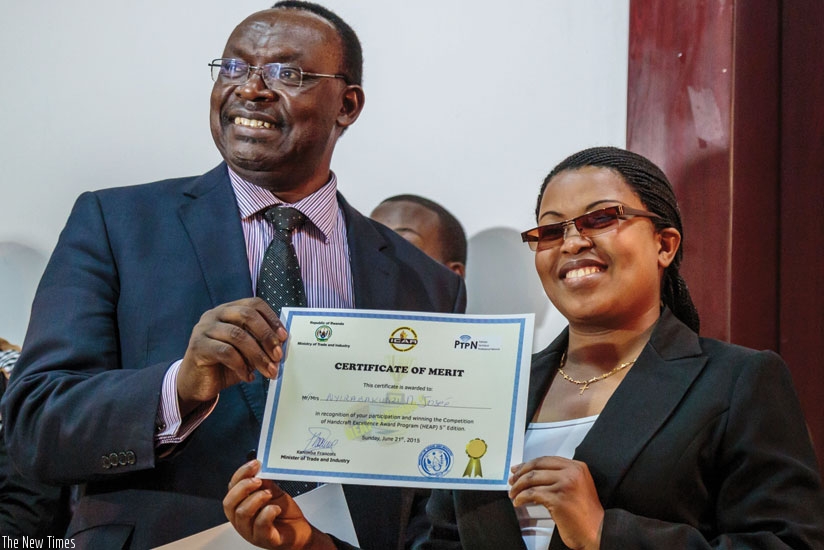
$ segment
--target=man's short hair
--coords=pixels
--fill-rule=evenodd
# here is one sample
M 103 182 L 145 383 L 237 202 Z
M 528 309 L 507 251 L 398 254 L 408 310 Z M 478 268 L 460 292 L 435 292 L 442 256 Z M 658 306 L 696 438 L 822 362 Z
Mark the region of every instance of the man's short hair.
M 342 42 L 343 65 L 342 72 L 345 76 L 348 84 L 362 85 L 363 67 L 363 61 L 361 44 L 354 30 L 345 21 L 332 11 L 318 4 L 301 0 L 283 0 L 273 4 L 272 9 L 293 9 L 307 11 L 316 15 L 326 20 L 334 26 Z
M 403 201 L 415 203 L 437 214 L 441 226 L 440 237 L 440 243 L 444 256 L 444 261 L 453 261 L 466 264 L 467 256 L 467 242 L 466 235 L 462 226 L 455 216 L 439 204 L 427 198 L 412 194 L 403 194 L 386 198 L 380 204 Z

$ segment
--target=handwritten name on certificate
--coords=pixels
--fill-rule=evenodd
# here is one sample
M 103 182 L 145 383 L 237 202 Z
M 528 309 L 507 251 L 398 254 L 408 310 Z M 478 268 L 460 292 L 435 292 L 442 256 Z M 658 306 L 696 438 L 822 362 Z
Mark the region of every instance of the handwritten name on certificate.
M 469 489 L 506 489 L 510 465 L 521 463 L 534 315 L 462 315 L 363 310 L 334 310 L 284 308 L 282 318 L 289 334 L 278 379 L 270 383 L 258 453 L 263 465 L 259 477 L 339 483 Z

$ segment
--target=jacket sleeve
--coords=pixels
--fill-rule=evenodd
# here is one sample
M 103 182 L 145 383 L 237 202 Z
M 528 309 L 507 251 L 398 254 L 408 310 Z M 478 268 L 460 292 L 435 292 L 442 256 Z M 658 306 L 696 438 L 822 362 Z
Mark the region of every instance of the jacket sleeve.
M 711 549 L 720 548 L 776 548 L 811 549 L 824 548 L 824 500 L 821 479 L 799 402 L 792 385 L 790 374 L 780 357 L 770 351 L 750 355 L 731 391 L 729 408 L 720 446 L 715 451 L 715 471 L 702 473 L 718 479 L 714 513 L 717 534 L 709 539 L 690 525 L 637 516 L 622 509 L 606 509 L 601 548 L 605 550 L 631 547 Z
M 120 290 L 117 262 L 110 243 L 106 221 L 96 194 L 86 193 L 78 198 L 42 278 L 35 297 L 24 349 L 11 378 L 3 403 L 3 415 L 9 454 L 24 476 L 55 484 L 77 483 L 154 466 L 153 433 L 162 380 L 169 364 L 161 364 L 138 369 L 123 369 L 121 363 L 120 332 L 128 330 L 128 325 L 118 325 L 118 301 Z

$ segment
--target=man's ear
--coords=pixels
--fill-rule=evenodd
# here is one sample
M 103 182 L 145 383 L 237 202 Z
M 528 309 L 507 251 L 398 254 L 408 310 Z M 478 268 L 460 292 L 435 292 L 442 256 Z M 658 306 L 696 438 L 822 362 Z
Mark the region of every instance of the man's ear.
M 346 128 L 354 123 L 359 116 L 363 108 L 365 100 L 364 92 L 361 86 L 352 84 L 346 87 L 343 92 L 341 100 L 341 108 L 337 118 L 337 122 L 340 127 Z
M 672 227 L 667 227 L 658 231 L 659 241 L 659 245 L 658 260 L 659 266 L 663 269 L 667 268 L 673 261 L 680 246 L 681 238 L 680 232 L 676 229 Z
M 465 278 L 465 266 L 463 263 L 456 261 L 450 261 L 445 264 L 449 269 L 458 274 L 461 278 Z

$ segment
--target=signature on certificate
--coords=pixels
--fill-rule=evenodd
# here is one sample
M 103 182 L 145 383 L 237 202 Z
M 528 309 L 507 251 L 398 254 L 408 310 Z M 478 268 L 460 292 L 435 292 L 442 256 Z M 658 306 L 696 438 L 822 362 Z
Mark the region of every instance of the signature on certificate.
M 310 427 L 308 430 L 310 434 L 305 450 L 333 449 L 337 444 L 339 440 L 330 438 L 331 432 L 329 429 L 320 427 Z

